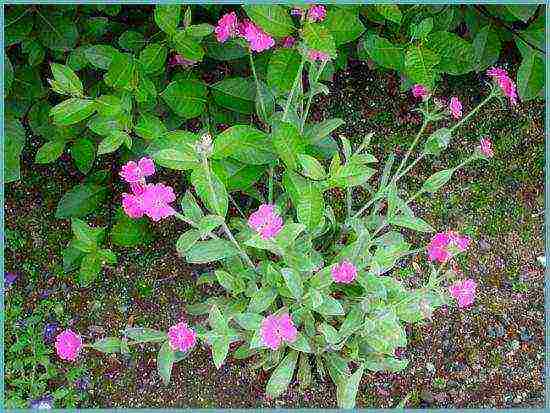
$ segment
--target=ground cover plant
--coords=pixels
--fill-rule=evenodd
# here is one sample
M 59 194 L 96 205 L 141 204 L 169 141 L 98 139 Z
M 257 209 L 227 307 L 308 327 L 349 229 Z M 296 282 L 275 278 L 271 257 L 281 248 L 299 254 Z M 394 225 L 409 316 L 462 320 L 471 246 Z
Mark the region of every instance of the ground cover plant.
M 152 230 L 172 220 L 181 220 L 183 229 L 174 244 L 180 261 L 206 270 L 196 281 L 217 291 L 204 302 L 184 305 L 187 315 L 165 330 L 129 320 L 120 333 L 105 331 L 96 340 L 84 340 L 76 327 L 57 333 L 54 347 L 59 359 L 77 363 L 85 349 L 90 358 L 104 352 L 131 359 L 152 344 L 159 346 L 156 364 L 159 375 L 167 386 L 175 379 L 173 371 L 201 345 L 211 349 L 214 365 L 220 370 L 228 358 L 253 360 L 253 368 L 269 372 L 265 390 L 272 399 L 282 396 L 295 376 L 301 387 L 309 388 L 315 378 L 329 377 L 336 387 L 336 401 L 340 407 L 353 407 L 364 371 L 404 371 L 409 362 L 396 353 L 408 344 L 405 324 L 431 319 L 437 308 L 457 302 L 459 308 L 470 308 L 478 291 L 477 281 L 460 275 L 454 264 L 471 245 L 472 237 L 451 228 L 439 231 L 413 211 L 413 204 L 428 194 L 436 194 L 465 168 L 494 157 L 492 138 L 483 133 L 462 150 L 460 158 L 413 186 L 400 184 L 426 159 L 437 160 L 484 107 L 496 101 L 508 110 L 524 99 L 534 98 L 540 91 L 539 55 L 532 49 L 526 61 L 532 61 L 527 80 L 514 81 L 508 71 L 491 63 L 472 65 L 483 73 L 478 86 L 484 96 L 477 104 L 463 109 L 464 96 L 442 96 L 435 86 L 446 73 L 455 74 L 439 62 L 468 54 L 462 49 L 431 46 L 443 53 L 431 67 L 423 66 L 423 78 L 410 54 L 423 54 L 435 40 L 428 37 L 431 29 L 402 26 L 413 40 L 406 52 L 402 86 L 417 101 L 413 112 L 422 119 L 404 155 L 389 152 L 374 156 L 376 132 L 348 138 L 332 133 L 346 126 L 341 118 L 310 119 L 314 102 L 330 92 L 327 83 L 336 69 L 346 67 L 350 46 L 355 44 L 359 59 L 367 51 L 378 52 L 362 20 L 373 8 L 313 6 L 309 7 L 251 6 L 236 9 L 166 6 L 133 9 L 124 20 L 146 18 L 155 23 L 140 34 L 97 14 L 120 14 L 120 8 L 32 8 L 16 16 L 22 21 L 30 14 L 48 22 L 48 12 L 62 24 L 73 27 L 72 18 L 90 17 L 91 37 L 100 38 L 114 29 L 123 52 L 105 44 L 87 44 L 76 36 L 69 45 L 49 48 L 68 60 L 45 65 L 50 89 L 58 95 L 56 104 L 30 104 L 35 98 L 12 91 L 8 97 L 9 167 L 14 179 L 20 174 L 19 157 L 25 136 L 19 118 L 27 119 L 31 129 L 51 138 L 37 150 L 35 161 L 46 164 L 62 157 L 67 144 L 77 170 L 89 175 L 62 197 L 56 208 L 56 218 L 71 218 L 72 242 L 68 236 L 63 253 L 63 271 L 74 276 L 74 285 L 85 288 L 100 285 L 104 274 L 117 263 L 117 256 L 106 242 L 106 230 L 83 220 L 107 204 L 110 243 L 128 250 L 152 240 Z M 407 289 L 398 278 L 402 263 L 416 255 L 423 256 L 428 275 L 423 285 Z M 395 36 L 396 8 L 377 7 L 376 12 L 388 19 L 387 35 Z M 535 7 L 522 15 L 537 39 L 541 10 Z M 25 391 L 37 397 L 45 388 L 32 386 L 9 399 L 12 406 L 24 406 Z M 163 169 L 180 171 L 177 186 L 157 180 Z M 326 199 L 336 192 L 344 194 L 344 209 L 336 211 Z M 108 169 L 92 171 L 96 155 L 118 156 L 107 161 Z M 413 232 L 437 234 L 420 244 Z M 424 21 L 430 9 L 421 8 L 414 20 Z M 140 286 L 141 294 L 151 294 L 151 286 Z M 387 67 L 371 55 L 369 63 Z M 52 403 L 52 398 L 41 399 L 37 403 Z M 373 28 L 386 31 L 379 21 Z

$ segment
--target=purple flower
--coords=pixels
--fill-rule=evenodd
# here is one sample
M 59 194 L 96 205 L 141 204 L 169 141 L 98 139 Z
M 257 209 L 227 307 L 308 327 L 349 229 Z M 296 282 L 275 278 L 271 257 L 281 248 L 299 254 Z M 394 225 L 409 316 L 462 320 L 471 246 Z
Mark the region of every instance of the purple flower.
M 262 341 L 262 343 L 273 350 L 277 350 L 282 343 L 282 342 L 293 343 L 297 338 L 298 332 L 289 314 L 286 313 L 279 316 L 271 315 L 267 317 L 262 321 L 260 329 L 260 334 Z
M 274 237 L 282 230 L 283 224 L 282 218 L 276 213 L 274 205 L 268 204 L 262 204 L 257 211 L 251 214 L 248 220 L 249 226 L 259 234 L 262 239 L 269 239 Z
M 52 409 L 53 405 L 53 398 L 50 396 L 43 396 L 40 398 L 29 401 L 29 408 L 34 409 Z
M 357 276 L 357 270 L 355 266 L 350 262 L 345 260 L 340 263 L 335 265 L 331 270 L 331 273 L 333 280 L 339 283 L 343 283 L 348 284 L 353 282 Z
M 4 282 L 6 291 L 9 288 L 14 284 L 18 277 L 18 275 L 14 273 L 9 272 L 5 272 L 4 277 Z
M 85 391 L 89 389 L 91 385 L 91 381 L 89 377 L 88 376 L 84 376 L 80 378 L 76 380 L 75 380 L 74 384 L 77 390 L 84 392 Z
M 462 105 L 459 99 L 455 96 L 453 96 L 450 101 L 450 103 L 449 108 L 452 115 L 455 119 L 458 119 L 462 117 Z
M 412 93 L 415 98 L 420 98 L 423 100 L 427 97 L 429 92 L 425 86 L 420 84 L 415 84 L 411 89 Z
M 468 280 L 458 281 L 449 287 L 449 290 L 453 298 L 457 299 L 458 304 L 459 308 L 469 307 L 474 301 L 477 284 L 473 279 L 466 279 Z
M 56 333 L 59 327 L 58 323 L 54 322 L 50 323 L 47 323 L 44 328 L 43 335 L 44 341 L 48 343 L 53 342 L 55 338 Z

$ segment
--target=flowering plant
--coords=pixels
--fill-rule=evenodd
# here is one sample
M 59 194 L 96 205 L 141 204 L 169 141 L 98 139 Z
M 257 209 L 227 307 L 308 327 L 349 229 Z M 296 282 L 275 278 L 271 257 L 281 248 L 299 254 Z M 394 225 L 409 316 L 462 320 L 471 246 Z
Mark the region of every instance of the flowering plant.
M 471 239 L 452 230 L 436 233 L 426 247 L 413 249 L 402 231 L 436 232 L 430 224 L 414 214 L 409 205 L 422 193 L 435 193 L 452 178 L 454 172 L 471 162 L 493 156 L 490 140 L 482 137 L 480 144 L 462 163 L 431 175 L 412 196 L 399 182 L 424 157 L 437 156 L 449 145 L 457 130 L 493 97 L 508 96 L 514 104 L 514 83 L 502 69 L 491 69 L 487 75 L 496 78 L 486 99 L 464 116 L 459 97 L 451 98 L 449 108 L 442 105 L 425 86 L 416 85 L 411 92 L 419 99 L 423 124 L 400 164 L 394 167 L 395 155 L 390 154 L 376 183 L 370 184 L 378 161 L 369 151 L 370 135 L 356 148 L 342 135 L 339 147 L 332 151 L 328 170 L 319 155 L 319 141 L 328 137 L 338 120 L 307 123 L 311 97 L 323 87 L 318 78 L 325 61 L 308 60 L 310 50 L 299 41 L 293 50 L 302 58 L 290 90 L 282 95 L 267 117 L 265 101 L 256 105 L 259 127 L 237 123 L 212 137 L 207 131 L 198 134 L 180 130 L 167 132 L 152 141 L 146 150 L 148 156 L 125 164 L 119 174 L 131 190 L 121 196 L 124 210 L 130 218 L 146 216 L 155 221 L 177 218 L 190 226 L 175 243 L 178 254 L 190 264 L 218 263 L 218 267 L 206 279 L 223 287 L 226 293 L 187 307 L 189 315 L 207 315 L 207 323 L 179 322 L 166 333 L 151 328 L 127 327 L 123 338 L 105 338 L 90 346 L 104 352 L 128 352 L 131 344 L 156 341 L 161 345 L 157 360 L 159 373 L 167 383 L 174 363 L 187 356 L 199 340 L 212 348 L 213 361 L 219 369 L 230 353 L 237 359 L 254 357 L 256 369 L 273 370 L 265 391 L 273 398 L 283 394 L 296 372 L 301 384 L 310 385 L 313 369 L 322 377 L 327 375 L 336 383 L 339 407 L 352 408 L 364 369 L 402 371 L 408 362 L 396 355 L 396 349 L 408 345 L 404 325 L 430 319 L 434 310 L 455 300 L 462 309 L 474 303 L 476 282 L 461 278 L 447 267 L 452 258 L 468 249 Z M 397 265 L 409 256 L 425 251 L 430 269 L 426 285 L 410 290 L 392 275 Z M 185 192 L 176 208 L 177 191 L 154 179 L 156 165 L 187 171 L 192 188 Z M 325 202 L 323 194 L 334 187 L 346 191 L 346 215 L 340 220 Z M 452 127 L 443 127 L 428 135 L 417 159 L 409 160 L 428 125 L 448 118 L 457 119 Z M 230 193 L 238 191 L 248 194 L 259 203 L 256 210 L 246 214 Z M 239 24 L 232 16 L 223 16 L 215 33 L 232 36 Z M 361 186 L 372 192 L 369 201 L 356 211 L 352 204 L 354 190 Z M 253 189 L 252 184 L 267 175 L 267 185 Z M 241 216 L 227 217 L 230 201 Z M 310 89 L 302 82 L 307 61 Z

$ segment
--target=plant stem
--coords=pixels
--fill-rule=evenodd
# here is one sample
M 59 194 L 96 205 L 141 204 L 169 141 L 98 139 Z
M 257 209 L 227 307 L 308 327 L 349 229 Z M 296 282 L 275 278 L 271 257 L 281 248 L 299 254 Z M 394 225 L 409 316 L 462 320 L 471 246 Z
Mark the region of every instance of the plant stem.
M 309 92 L 310 92 L 308 98 L 304 112 L 302 118 L 300 131 L 303 132 L 307 119 L 312 101 L 313 97 L 312 88 L 318 81 L 319 78 L 326 65 L 327 61 L 322 61 L 321 65 L 319 69 L 315 74 L 315 79 L 314 77 L 313 85 L 310 85 Z
M 413 142 L 406 153 L 397 170 L 394 177 L 391 182 L 395 183 L 396 179 L 399 175 L 400 171 L 402 170 L 408 159 L 413 150 L 416 146 L 420 137 L 425 129 L 428 123 L 428 121 L 424 117 L 423 123 Z
M 228 196 L 231 201 L 239 213 L 243 218 L 246 218 L 243 212 L 237 203 L 231 195 L 231 194 L 228 193 Z
M 285 106 L 285 108 L 282 119 L 284 121 L 286 121 L 295 92 L 296 88 L 297 90 L 298 83 L 301 79 L 304 65 L 305 63 L 305 57 L 303 56 L 299 67 L 298 72 L 294 81 L 292 88 Z
M 468 120 L 483 106 L 490 100 L 494 97 L 494 96 L 493 92 L 491 92 L 488 97 L 484 99 L 481 103 L 465 116 L 457 123 L 450 129 L 450 133 L 454 132 L 454 130 L 461 126 L 463 124 Z
M 248 53 L 250 61 L 252 71 L 254 79 L 256 84 L 257 94 L 259 98 L 262 115 L 263 118 L 262 121 L 266 120 L 267 116 L 264 103 L 262 94 L 261 94 L 259 81 L 257 75 L 253 58 L 252 53 L 252 52 L 249 47 L 248 49 Z
M 404 171 L 397 176 L 396 175 L 394 182 L 392 183 L 395 183 L 404 176 L 419 162 L 425 157 L 425 153 L 421 153 L 419 157 L 414 160 Z
M 273 184 L 274 166 L 270 164 L 268 172 L 268 204 L 273 204 Z
M 241 256 L 250 267 L 256 272 L 256 268 L 247 253 L 242 249 L 237 241 L 234 237 L 226 223 L 225 224 L 225 220 L 222 224 L 222 227 L 226 235 L 229 239 L 235 246 L 238 250 Z

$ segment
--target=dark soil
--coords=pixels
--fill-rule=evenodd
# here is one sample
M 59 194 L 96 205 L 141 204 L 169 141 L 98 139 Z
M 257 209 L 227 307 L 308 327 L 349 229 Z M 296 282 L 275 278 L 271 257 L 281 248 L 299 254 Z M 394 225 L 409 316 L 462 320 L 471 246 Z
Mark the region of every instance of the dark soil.
M 455 229 L 473 236 L 474 245 L 456 264 L 456 269 L 477 280 L 479 293 L 470 309 L 443 308 L 434 313 L 432 322 L 407 328 L 409 344 L 401 353 L 411 361 L 408 368 L 400 374 L 365 373 L 358 395 L 357 407 L 394 407 L 406 397 L 406 406 L 462 408 L 485 407 L 542 407 L 544 398 L 544 318 L 543 269 L 535 259 L 543 253 L 543 169 L 544 165 L 543 104 L 530 102 L 513 108 L 495 102 L 487 107 L 454 140 L 442 157 L 423 161 L 405 184 L 412 191 L 433 172 L 458 163 L 474 148 L 481 136 L 491 136 L 497 155 L 489 162 L 476 161 L 458 174 L 444 190 L 433 197 L 420 197 L 414 208 L 438 230 Z M 71 316 L 73 328 L 89 340 L 119 333 L 128 323 L 166 330 L 184 316 L 184 304 L 199 302 L 212 291 L 194 282 L 204 269 L 188 265 L 177 255 L 173 244 L 185 226 L 171 219 L 154 226 L 154 241 L 148 246 L 137 249 L 115 248 L 120 264 L 106 270 L 93 288 L 79 289 L 62 269 L 62 251 L 71 237 L 69 222 L 54 218 L 56 205 L 63 193 L 84 178 L 65 160 L 41 167 L 32 161 L 40 143 L 35 139 L 24 149 L 21 181 L 6 186 L 5 225 L 8 230 L 4 269 L 22 274 L 15 287 L 27 295 L 26 309 L 32 310 L 41 291 L 50 288 Z M 280 400 L 268 400 L 263 392 L 269 375 L 251 369 L 252 361 L 229 360 L 216 371 L 208 348 L 199 348 L 174 368 L 171 385 L 164 386 L 156 371 L 156 349 L 144 345 L 129 358 L 88 353 L 82 360 L 94 380 L 84 407 L 201 407 L 336 407 L 334 385 L 315 379 L 311 388 L 303 392 L 294 383 Z M 416 103 L 409 93 L 399 92 L 399 80 L 392 74 L 371 71 L 365 63 L 352 63 L 346 72 L 336 74 L 330 95 L 318 100 L 312 118 L 341 117 L 347 122 L 338 132 L 358 144 L 369 132 L 375 132 L 371 145 L 382 166 L 391 149 L 401 157 L 419 126 L 420 118 L 413 110 Z M 444 85 L 442 96 L 460 96 L 466 114 L 486 92 L 481 75 L 455 78 Z M 398 274 L 410 285 L 417 285 L 426 277 L 406 262 Z M 89 221 L 97 225 L 108 225 L 113 208 L 106 208 Z M 185 189 L 178 175 L 167 171 L 163 179 L 174 183 L 178 194 Z M 335 192 L 327 198 L 337 210 L 344 208 L 342 194 Z M 123 185 L 113 184 L 117 195 L 124 191 Z M 365 194 L 357 194 L 356 205 L 364 202 Z M 424 255 L 412 256 L 413 262 L 422 263 Z M 113 201 L 118 207 L 120 200 L 116 194 Z

